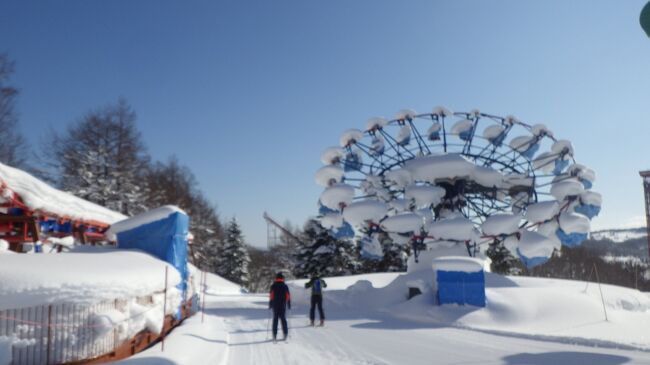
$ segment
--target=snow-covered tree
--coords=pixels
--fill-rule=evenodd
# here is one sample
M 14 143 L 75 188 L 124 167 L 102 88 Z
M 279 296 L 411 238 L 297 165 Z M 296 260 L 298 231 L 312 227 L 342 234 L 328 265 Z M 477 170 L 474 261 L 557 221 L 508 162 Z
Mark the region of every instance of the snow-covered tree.
M 226 225 L 225 232 L 225 236 L 222 240 L 218 258 L 218 266 L 216 272 L 221 276 L 245 287 L 249 284 L 249 273 L 248 268 L 250 261 L 249 255 L 241 229 L 235 218 L 232 218 L 230 222 Z
M 502 241 L 494 240 L 489 246 L 486 252 L 487 256 L 491 259 L 491 270 L 496 273 L 503 274 L 517 274 L 521 271 L 518 264 L 519 260 L 513 256 L 510 252 L 504 245 Z
M 359 268 L 358 255 L 357 249 L 353 242 L 347 240 L 337 239 L 315 219 L 311 219 L 306 223 L 296 255 L 296 266 L 293 273 L 297 277 L 307 277 L 315 273 L 319 273 L 323 276 L 337 276 L 355 274 Z
M 383 252 L 383 256 L 377 259 L 367 258 L 361 258 L 362 267 L 361 271 L 366 272 L 399 272 L 406 271 L 406 265 L 410 252 L 410 245 L 399 244 L 394 242 L 386 232 L 380 232 L 377 236 Z
M 13 166 L 20 167 L 24 167 L 26 152 L 26 143 L 18 128 L 18 119 L 17 114 L 14 109 L 15 101 L 18 94 L 18 90 L 7 83 L 14 70 L 14 63 L 10 60 L 6 54 L 0 54 L 0 162 Z
M 49 154 L 58 173 L 60 187 L 80 197 L 128 215 L 136 214 L 146 209 L 144 175 L 148 162 L 148 156 L 135 124 L 136 114 L 124 99 L 119 99 L 117 103 L 98 110 L 89 112 L 78 122 L 70 126 L 62 136 L 55 134 L 53 138 L 54 151 L 43 151 Z

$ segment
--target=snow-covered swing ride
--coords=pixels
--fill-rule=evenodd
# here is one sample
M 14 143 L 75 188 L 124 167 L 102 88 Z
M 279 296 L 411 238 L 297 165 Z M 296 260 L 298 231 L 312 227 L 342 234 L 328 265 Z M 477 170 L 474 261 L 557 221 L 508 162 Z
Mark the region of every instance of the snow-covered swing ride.
M 411 244 L 416 258 L 419 251 L 425 249 L 435 251 L 442 255 L 458 255 L 483 256 L 489 243 L 502 244 L 529 268 L 545 263 L 561 245 L 574 246 L 581 244 L 589 232 L 591 219 L 600 212 L 601 195 L 591 190 L 595 177 L 594 171 L 576 162 L 571 141 L 557 139 L 544 124 L 529 125 L 512 116 L 501 117 L 474 110 L 467 112 L 453 112 L 439 106 L 431 112 L 419 114 L 411 110 L 401 110 L 394 119 L 372 118 L 367 122 L 365 130 L 351 129 L 341 134 L 339 146 L 326 149 L 320 157 L 324 166 L 316 172 L 315 181 L 325 188 L 319 199 L 321 224 L 340 237 L 359 235 L 363 253 L 370 257 L 383 255 L 378 236 L 384 231 L 396 243 Z

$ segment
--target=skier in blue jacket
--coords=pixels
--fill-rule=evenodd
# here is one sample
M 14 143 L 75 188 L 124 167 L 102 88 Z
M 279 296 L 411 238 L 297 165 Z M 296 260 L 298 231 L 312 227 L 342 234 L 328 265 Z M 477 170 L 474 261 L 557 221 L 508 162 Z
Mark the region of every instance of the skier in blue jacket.
M 280 272 L 276 274 L 275 280 L 270 289 L 269 309 L 273 309 L 273 319 L 272 328 L 273 340 L 275 341 L 277 337 L 278 327 L 278 318 L 281 322 L 284 337 L 283 340 L 286 340 L 288 333 L 288 329 L 286 317 L 286 309 L 291 309 L 291 301 L 289 288 L 285 283 L 283 274 Z
M 310 319 L 310 325 L 314 327 L 315 313 L 315 309 L 316 305 L 318 308 L 320 319 L 320 326 L 323 326 L 325 318 L 322 305 L 323 296 L 322 293 L 323 289 L 327 287 L 326 282 L 320 278 L 318 273 L 314 273 L 310 281 L 305 284 L 305 288 L 311 288 L 311 296 Z

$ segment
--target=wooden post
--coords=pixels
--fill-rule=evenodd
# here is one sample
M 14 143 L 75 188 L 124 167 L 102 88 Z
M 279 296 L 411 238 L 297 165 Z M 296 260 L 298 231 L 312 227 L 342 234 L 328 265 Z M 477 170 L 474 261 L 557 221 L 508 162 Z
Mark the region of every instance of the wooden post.
M 164 301 L 163 314 L 163 318 L 161 338 L 161 351 L 164 352 L 165 336 L 165 325 L 166 319 L 167 297 L 168 275 L 168 267 L 166 264 L 165 269 L 165 285 L 163 293 L 164 293 Z

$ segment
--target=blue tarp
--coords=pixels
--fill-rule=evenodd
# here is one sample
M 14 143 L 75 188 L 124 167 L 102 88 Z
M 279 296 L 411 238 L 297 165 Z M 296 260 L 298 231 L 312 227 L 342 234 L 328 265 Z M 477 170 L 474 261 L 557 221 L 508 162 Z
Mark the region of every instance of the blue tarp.
M 129 230 L 117 233 L 117 237 L 118 247 L 126 249 L 138 249 L 146 252 L 170 264 L 180 272 L 182 281 L 177 287 L 185 295 L 189 273 L 187 261 L 188 257 L 188 249 L 187 238 L 189 226 L 189 217 L 181 212 L 175 212 L 160 220 L 145 224 Z M 180 315 L 180 307 L 177 315 Z
M 485 289 L 485 279 L 483 271 L 475 272 L 441 271 L 439 269 L 436 274 L 438 289 L 437 295 L 439 305 L 448 304 L 472 305 L 484 308 L 486 304 Z
M 529 269 L 530 269 L 543 264 L 547 262 L 550 258 L 550 257 L 541 256 L 537 257 L 528 257 L 524 255 L 517 249 L 516 251 L 520 259 L 525 266 Z

